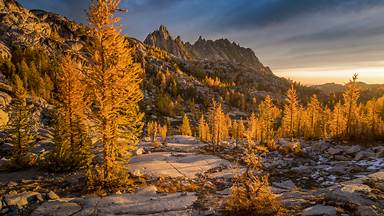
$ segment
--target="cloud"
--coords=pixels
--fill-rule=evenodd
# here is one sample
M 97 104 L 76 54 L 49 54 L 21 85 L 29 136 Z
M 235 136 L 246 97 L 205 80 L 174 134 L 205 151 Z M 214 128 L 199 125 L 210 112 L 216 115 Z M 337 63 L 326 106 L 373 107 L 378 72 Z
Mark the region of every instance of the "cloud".
M 229 27 L 238 29 L 251 28 L 261 28 L 265 26 L 277 24 L 283 22 L 288 22 L 296 17 L 300 17 L 305 15 L 310 16 L 312 15 L 331 11 L 335 13 L 340 12 L 362 10 L 380 5 L 384 5 L 384 2 L 379 0 L 309 0 L 261 0 L 257 1 L 249 0 L 239 0 L 226 9 L 222 14 L 218 14 L 213 24 L 214 24 L 216 28 Z
M 19 0 L 20 3 L 24 6 L 30 9 L 41 9 L 63 15 L 73 20 L 84 23 L 86 21 L 85 10 L 88 9 L 90 2 L 89 0 Z

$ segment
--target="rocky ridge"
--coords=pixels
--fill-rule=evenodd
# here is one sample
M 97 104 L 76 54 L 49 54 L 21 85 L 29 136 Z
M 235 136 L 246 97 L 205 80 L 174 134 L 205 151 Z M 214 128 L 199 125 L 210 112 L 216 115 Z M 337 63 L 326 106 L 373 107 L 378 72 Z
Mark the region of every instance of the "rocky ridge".
M 159 29 L 148 35 L 144 42 L 146 44 L 152 47 L 157 47 L 167 51 L 182 59 L 187 60 L 218 62 L 227 62 L 236 65 L 240 65 L 267 72 L 273 74 L 270 70 L 262 64 L 251 49 L 242 47 L 234 42 L 230 42 L 228 39 L 208 40 L 204 39 L 200 36 L 198 40 L 194 43 L 184 42 L 179 35 L 174 40 L 165 25 L 161 25 Z
M 3 46 L 5 46 L 10 49 L 15 46 L 42 48 L 53 53 L 59 50 L 72 48 L 71 49 L 79 50 L 86 41 L 86 29 L 84 26 L 75 23 L 62 16 L 38 10 L 27 10 L 15 0 L 0 0 L 0 40 Z M 1 50 L 6 50 L 6 48 L 1 48 Z

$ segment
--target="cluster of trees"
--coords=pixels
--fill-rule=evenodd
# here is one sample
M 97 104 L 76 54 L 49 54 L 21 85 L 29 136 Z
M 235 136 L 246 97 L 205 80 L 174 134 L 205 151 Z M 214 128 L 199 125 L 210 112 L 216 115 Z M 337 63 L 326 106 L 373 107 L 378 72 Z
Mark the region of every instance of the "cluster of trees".
M 371 99 L 365 104 L 359 102 L 359 89 L 357 85 L 357 75 L 354 75 L 347 85 L 342 100 L 330 105 L 322 106 L 315 94 L 310 100 L 306 107 L 302 106 L 297 98 L 295 90 L 291 87 L 288 93 L 281 127 L 278 134 L 285 137 L 296 138 L 304 137 L 308 139 L 326 139 L 328 138 L 352 140 L 350 139 L 380 140 L 384 138 L 384 97 Z
M 232 86 L 235 86 L 235 83 L 226 83 L 221 81 L 219 77 L 212 77 L 206 76 L 203 81 L 209 86 L 215 88 L 224 88 Z
M 359 90 L 357 84 L 357 75 L 354 75 L 352 79 L 346 86 L 346 90 L 343 94 L 343 100 L 330 105 L 323 106 L 315 94 L 313 95 L 307 105 L 303 106 L 298 98 L 294 85 L 289 88 L 285 104 L 282 110 L 274 104 L 272 98 L 268 95 L 257 107 L 257 112 L 252 112 L 247 120 L 233 120 L 223 112 L 222 104 L 213 101 L 210 111 L 205 115 L 204 114 L 199 118 L 197 128 L 197 134 L 199 139 L 205 142 L 210 142 L 213 146 L 218 146 L 220 142 L 232 139 L 238 141 L 246 141 L 263 145 L 273 149 L 275 146 L 274 142 L 276 138 L 288 138 L 325 139 L 348 140 L 359 139 L 370 140 L 368 139 L 380 140 L 384 139 L 384 97 L 371 99 L 365 104 L 359 102 Z
M 5 76 L 10 80 L 16 81 L 16 79 L 20 78 L 22 82 L 24 87 L 32 96 L 37 96 L 49 100 L 52 98 L 52 92 L 54 89 L 54 82 L 55 73 L 58 69 L 58 62 L 55 58 L 49 57 L 46 53 L 42 51 L 37 49 L 29 48 L 14 47 L 13 50 L 11 59 L 1 59 L 0 69 Z
M 127 173 L 123 166 L 130 157 L 130 153 L 138 142 L 143 126 L 142 121 L 143 115 L 139 110 L 138 102 L 144 98 L 140 86 L 143 71 L 140 64 L 135 63 L 133 57 L 134 49 L 129 47 L 128 39 L 121 34 L 121 28 L 119 24 L 120 19 L 114 13 L 119 11 L 119 0 L 93 0 L 88 15 L 90 26 L 90 34 L 93 41 L 92 45 L 87 48 L 90 54 L 87 60 L 80 60 L 74 55 L 66 54 L 60 61 L 60 70 L 57 70 L 57 109 L 54 126 L 55 130 L 54 138 L 55 148 L 44 162 L 49 168 L 55 171 L 64 171 L 84 168 L 88 186 L 92 189 L 109 189 L 129 183 Z M 25 88 L 32 87 L 29 76 L 19 76 L 15 75 L 16 97 L 14 114 L 11 118 L 11 127 L 14 152 L 14 157 L 18 163 L 24 155 L 29 154 L 33 142 L 33 128 L 39 128 L 33 126 L 29 121 L 32 117 Z M 91 142 L 91 138 L 97 138 L 96 142 Z M 38 68 L 47 66 L 42 63 Z
M 155 121 L 149 121 L 147 127 L 147 133 L 150 138 L 150 141 L 155 144 L 156 148 L 160 146 L 160 142 L 157 139 L 157 135 L 159 134 L 161 138 L 162 143 L 166 145 L 167 139 L 168 128 L 167 124 L 164 124 L 162 127 L 161 124 Z

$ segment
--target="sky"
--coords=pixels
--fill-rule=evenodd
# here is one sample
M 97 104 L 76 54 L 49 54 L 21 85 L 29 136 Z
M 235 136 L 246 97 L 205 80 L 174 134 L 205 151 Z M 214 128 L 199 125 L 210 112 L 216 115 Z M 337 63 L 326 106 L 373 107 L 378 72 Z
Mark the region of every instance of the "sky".
M 369 83 L 384 83 L 384 0 L 122 0 L 121 8 L 128 8 L 128 13 L 123 17 L 124 33 L 143 41 L 147 34 L 159 28 L 162 23 L 167 26 L 173 36 L 180 35 L 184 41 L 195 42 L 200 35 L 207 39 L 227 38 L 238 43 L 242 46 L 252 48 L 263 64 L 270 67 L 276 75 L 287 77 L 305 84 L 317 84 L 330 82 L 345 83 L 354 73 L 358 73 L 361 81 Z M 31 9 L 36 8 L 58 13 L 76 21 L 86 23 L 85 11 L 89 4 L 90 0 L 18 0 L 25 6 Z

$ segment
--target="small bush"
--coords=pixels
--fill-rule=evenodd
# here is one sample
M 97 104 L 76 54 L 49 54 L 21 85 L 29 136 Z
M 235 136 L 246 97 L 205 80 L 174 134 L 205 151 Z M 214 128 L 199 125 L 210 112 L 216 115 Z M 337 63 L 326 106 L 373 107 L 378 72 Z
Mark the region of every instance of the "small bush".
M 235 177 L 233 185 L 231 188 L 231 194 L 226 203 L 224 211 L 224 215 L 245 215 L 250 216 L 255 215 L 259 216 L 282 215 L 283 209 L 281 206 L 280 200 L 278 198 L 271 190 L 267 176 L 260 177 L 253 174 L 253 172 L 246 172 L 246 173 L 239 175 Z

